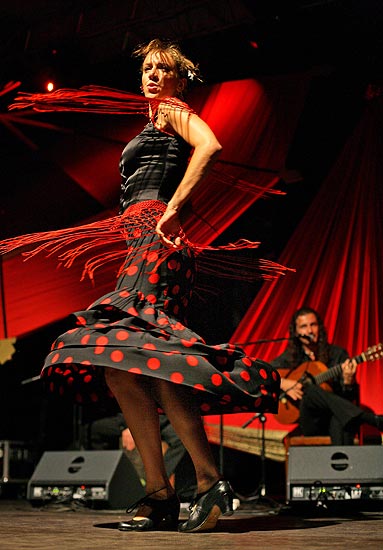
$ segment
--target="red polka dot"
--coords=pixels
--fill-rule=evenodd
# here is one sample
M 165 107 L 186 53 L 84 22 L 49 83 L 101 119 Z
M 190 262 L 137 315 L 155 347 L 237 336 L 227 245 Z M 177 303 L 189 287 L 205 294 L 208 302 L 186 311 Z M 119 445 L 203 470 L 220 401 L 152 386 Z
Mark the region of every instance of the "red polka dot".
M 138 316 L 138 314 L 137 310 L 133 307 L 132 307 L 127 310 L 127 311 L 130 315 L 134 316 Z
M 119 330 L 116 334 L 116 339 L 120 341 L 124 341 L 128 339 L 129 337 L 129 333 L 127 331 L 123 330 Z
M 184 379 L 184 376 L 179 372 L 175 372 L 170 375 L 170 379 L 172 382 L 180 384 L 183 383 Z
M 201 384 L 195 384 L 194 387 L 194 389 L 198 390 L 205 391 L 205 387 Z
M 244 364 L 249 367 L 252 365 L 252 362 L 250 358 L 249 357 L 246 357 L 242 358 L 243 365 Z
M 180 286 L 179 285 L 175 285 L 171 290 L 171 291 L 173 295 L 177 295 L 178 294 L 180 290 Z
M 52 363 L 53 363 L 57 362 L 60 356 L 60 355 L 61 354 L 57 353 L 52 357 L 51 362 Z
M 97 323 L 93 326 L 95 326 L 95 328 L 100 329 L 102 329 L 106 327 L 106 325 L 102 323 Z
M 84 345 L 88 344 L 88 343 L 90 339 L 90 335 L 88 334 L 84 336 L 83 336 L 80 341 L 82 345 Z
M 156 350 L 156 346 L 152 343 L 146 343 L 143 345 L 143 349 L 154 350 Z
M 260 406 L 262 402 L 262 397 L 261 399 L 260 397 L 256 399 L 254 403 L 255 408 L 261 407 Z
M 230 403 L 232 401 L 232 397 L 229 395 L 223 395 L 221 399 L 221 403 L 224 404 Z
M 105 349 L 105 347 L 103 346 L 97 346 L 96 348 L 95 346 L 94 352 L 95 354 L 100 355 L 104 353 Z
M 269 392 L 263 387 L 262 386 L 260 390 L 263 395 L 268 395 Z
M 142 370 L 136 367 L 134 367 L 130 369 L 129 368 L 128 372 L 136 374 L 142 374 Z
M 148 278 L 149 282 L 153 284 L 156 284 L 160 279 L 159 275 L 156 273 L 152 273 Z
M 144 293 L 140 291 L 138 291 L 137 294 L 138 299 L 141 301 L 145 299 Z
M 200 408 L 201 408 L 201 410 L 205 413 L 209 412 L 211 408 L 211 406 L 207 403 L 203 403 Z
M 192 275 L 192 271 L 189 269 L 187 270 L 185 275 L 186 279 L 189 279 Z
M 84 317 L 82 316 L 78 316 L 77 319 L 76 324 L 81 325 L 86 325 L 86 321 Z
M 92 375 L 88 374 L 85 377 L 84 375 L 84 379 L 83 379 L 85 383 L 90 383 L 92 380 Z
M 222 383 L 222 376 L 218 374 L 214 374 L 211 376 L 211 380 L 214 386 L 220 386 Z
M 96 345 L 99 346 L 104 346 L 108 344 L 109 343 L 109 339 L 105 336 L 101 336 L 96 339 Z
M 276 371 L 273 371 L 272 373 L 272 377 L 274 380 L 275 382 L 278 378 L 278 375 Z
M 177 305 L 175 305 L 173 309 L 173 313 L 176 315 L 178 315 L 179 311 L 179 306 Z
M 57 345 L 57 349 L 59 349 L 63 348 L 65 344 L 63 343 L 65 342 L 59 342 Z
M 111 303 L 111 299 L 112 298 L 108 297 L 104 299 L 99 303 L 102 304 L 109 304 Z
M 247 382 L 250 380 L 250 375 L 248 371 L 241 371 L 240 375 L 243 380 Z
M 170 270 L 175 270 L 177 268 L 177 264 L 176 260 L 172 259 L 170 260 L 169 260 L 167 265 Z
M 125 298 L 130 296 L 130 293 L 126 290 L 124 290 L 120 292 L 119 295 L 120 297 Z
M 150 358 L 149 360 L 148 358 L 147 364 L 148 368 L 152 370 L 156 370 L 160 368 L 161 364 L 159 359 L 155 358 Z
M 266 374 L 265 368 L 264 370 L 263 368 L 259 370 L 259 372 L 260 376 L 264 379 L 267 379 L 268 377 L 267 372 Z
M 149 303 L 154 304 L 157 302 L 157 297 L 155 295 L 151 294 L 150 294 L 146 296 L 146 299 Z
M 132 276 L 135 275 L 138 271 L 138 267 L 136 266 L 130 266 L 126 269 L 126 273 L 128 276 Z
M 147 259 L 147 263 L 150 263 L 157 262 L 158 258 L 158 253 L 153 251 L 152 251 L 148 254 Z
M 190 347 L 197 342 L 197 338 L 193 337 L 189 340 L 181 339 L 181 344 L 185 347 Z
M 144 314 L 149 315 L 153 315 L 155 313 L 155 309 L 153 308 L 147 308 L 144 310 Z
M 195 356 L 187 356 L 186 358 L 186 362 L 191 366 L 195 366 L 198 365 L 198 358 Z
M 169 324 L 167 318 L 163 317 L 164 318 L 159 318 L 157 321 L 159 325 L 165 325 Z
M 92 363 L 88 360 L 85 360 L 80 363 L 83 365 L 89 365 Z
M 110 356 L 112 361 L 115 362 L 120 362 L 124 359 L 124 355 L 122 351 L 120 350 L 114 350 L 111 354 Z
M 70 357 L 65 358 L 63 362 L 67 364 L 68 363 L 72 363 L 73 361 L 73 357 L 69 356 Z

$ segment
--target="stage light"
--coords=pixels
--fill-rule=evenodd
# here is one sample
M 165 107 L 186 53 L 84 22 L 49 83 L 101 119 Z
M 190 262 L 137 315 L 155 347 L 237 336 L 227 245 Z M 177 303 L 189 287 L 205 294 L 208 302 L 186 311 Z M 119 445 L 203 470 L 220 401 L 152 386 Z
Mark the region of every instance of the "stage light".
M 55 86 L 54 82 L 50 80 L 46 82 L 45 87 L 48 92 L 52 92 L 55 88 Z

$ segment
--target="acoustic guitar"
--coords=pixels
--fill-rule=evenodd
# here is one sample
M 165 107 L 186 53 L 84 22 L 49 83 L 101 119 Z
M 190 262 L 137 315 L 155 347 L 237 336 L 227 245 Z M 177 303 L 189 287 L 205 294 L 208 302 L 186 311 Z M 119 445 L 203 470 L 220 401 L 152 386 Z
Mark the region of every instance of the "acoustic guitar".
M 318 385 L 327 391 L 332 391 L 332 386 L 327 382 L 338 376 L 342 371 L 341 363 L 329 368 L 321 361 L 308 361 L 303 363 L 294 370 L 288 369 L 278 369 L 281 377 L 290 379 L 299 382 L 304 386 L 312 383 Z M 290 398 L 286 392 L 283 392 L 280 397 L 278 414 L 275 415 L 276 420 L 283 424 L 289 424 L 296 423 L 299 418 L 299 402 Z M 378 359 L 383 357 L 383 343 L 378 344 L 370 347 L 359 355 L 352 358 L 356 360 L 357 364 Z

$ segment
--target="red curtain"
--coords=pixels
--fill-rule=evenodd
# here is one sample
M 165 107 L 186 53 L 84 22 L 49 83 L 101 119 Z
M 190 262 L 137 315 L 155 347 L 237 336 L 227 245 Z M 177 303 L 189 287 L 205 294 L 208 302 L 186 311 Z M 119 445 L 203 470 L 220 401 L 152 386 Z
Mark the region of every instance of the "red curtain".
M 262 82 L 252 80 L 244 80 L 219 84 L 196 91 L 190 96 L 190 103 L 215 132 L 223 146 L 223 154 L 216 173 L 207 178 L 193 203 L 196 215 L 187 228 L 193 241 L 206 244 L 210 242 L 244 212 L 259 196 L 258 192 L 243 191 L 240 187 L 224 185 L 218 173 L 244 179 L 264 187 L 274 186 L 277 172 L 283 169 L 287 153 L 306 94 L 310 79 L 298 75 L 267 79 Z M 22 263 L 22 258 L 14 256 L 3 260 L 3 322 L 3 335 L 18 336 L 65 317 L 71 312 L 84 308 L 96 298 L 114 287 L 116 267 L 110 266 L 96 274 L 96 283 L 94 287 L 87 281 L 80 283 L 81 268 L 57 269 L 55 261 L 41 257 L 36 257 L 26 263 Z M 113 126 L 105 118 L 105 135 L 107 140 L 106 155 L 107 164 L 103 165 L 103 156 L 95 154 L 94 137 L 80 141 L 76 133 L 72 141 L 64 145 L 60 142 L 55 158 L 55 150 L 49 152 L 73 180 L 101 202 L 107 205 L 115 192 L 114 187 L 110 194 L 102 178 L 103 170 L 107 179 L 111 176 L 109 162 L 114 156 L 117 164 L 118 158 L 110 144 L 116 139 L 116 150 L 121 151 L 122 131 L 120 123 L 113 133 Z M 125 117 L 127 128 L 125 134 L 130 135 L 129 117 Z M 65 189 L 54 190 L 60 193 L 65 203 Z M 131 124 L 136 128 L 137 120 L 134 116 Z M 47 197 L 52 193 L 52 189 L 47 189 Z M 87 175 L 87 164 L 91 175 Z M 82 143 L 84 148 L 78 153 Z
M 383 103 L 382 98 L 367 103 L 359 124 L 347 142 L 336 163 L 288 243 L 280 259 L 282 263 L 295 268 L 296 273 L 287 273 L 284 278 L 271 282 L 265 282 L 232 338 L 232 342 L 253 342 L 267 338 L 280 338 L 288 336 L 288 325 L 294 311 L 305 304 L 319 311 L 324 320 L 330 341 L 345 347 L 352 356 L 356 355 L 383 340 L 383 298 L 382 294 L 383 270 L 383 164 L 381 129 L 383 121 Z M 377 413 L 383 413 L 383 359 L 359 364 L 357 374 L 361 390 L 361 403 L 370 407 Z M 249 354 L 269 361 L 283 351 L 287 342 L 247 345 L 245 349 Z M 242 424 L 250 415 L 233 415 L 224 419 L 225 423 Z M 268 428 L 287 430 L 293 426 L 279 425 L 272 415 L 268 415 Z

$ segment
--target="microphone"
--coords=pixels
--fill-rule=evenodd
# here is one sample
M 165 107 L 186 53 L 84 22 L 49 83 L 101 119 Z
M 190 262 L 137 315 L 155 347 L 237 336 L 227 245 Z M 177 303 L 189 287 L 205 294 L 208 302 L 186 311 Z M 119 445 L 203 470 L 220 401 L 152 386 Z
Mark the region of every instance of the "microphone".
M 315 341 L 314 340 L 314 336 L 312 334 L 304 335 L 299 334 L 298 337 L 299 338 L 301 338 L 309 340 L 311 342 Z

